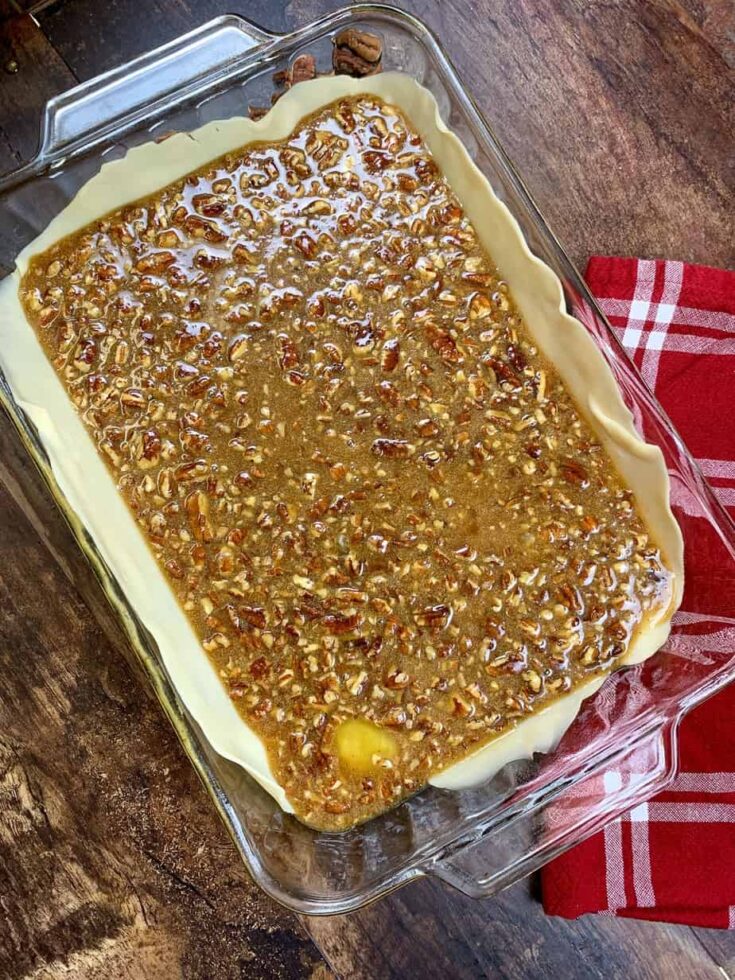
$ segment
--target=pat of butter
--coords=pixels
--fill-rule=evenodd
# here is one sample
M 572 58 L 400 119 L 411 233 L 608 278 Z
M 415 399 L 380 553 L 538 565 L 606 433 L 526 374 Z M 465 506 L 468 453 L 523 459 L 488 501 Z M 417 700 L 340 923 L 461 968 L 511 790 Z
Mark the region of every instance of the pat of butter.
M 341 764 L 350 771 L 359 775 L 367 775 L 376 771 L 382 759 L 394 759 L 398 753 L 398 746 L 394 736 L 374 723 L 364 719 L 351 719 L 341 723 L 335 732 L 335 743 L 337 754 Z

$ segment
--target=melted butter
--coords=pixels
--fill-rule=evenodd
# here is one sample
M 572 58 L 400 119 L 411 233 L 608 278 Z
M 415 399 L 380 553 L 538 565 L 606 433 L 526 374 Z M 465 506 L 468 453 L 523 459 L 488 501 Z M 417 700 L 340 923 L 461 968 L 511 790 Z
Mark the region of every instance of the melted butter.
M 398 755 L 399 750 L 397 741 L 388 731 L 372 722 L 357 718 L 344 721 L 338 726 L 334 738 L 336 752 L 340 763 L 349 773 L 364 776 L 377 773 L 386 761 L 392 763 Z

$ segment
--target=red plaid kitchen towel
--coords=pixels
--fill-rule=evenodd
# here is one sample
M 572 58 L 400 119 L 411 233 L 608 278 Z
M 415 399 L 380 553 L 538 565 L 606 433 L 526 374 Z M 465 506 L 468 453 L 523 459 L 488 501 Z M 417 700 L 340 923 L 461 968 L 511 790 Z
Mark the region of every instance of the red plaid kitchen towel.
M 687 715 L 679 731 L 679 773 L 670 787 L 548 865 L 542 872 L 543 901 L 546 913 L 572 918 L 589 912 L 735 929 L 735 683 Z M 588 264 L 587 281 L 608 319 L 700 465 L 722 503 L 735 518 L 735 273 L 677 262 L 595 257 Z M 705 618 L 716 626 L 708 638 L 711 650 L 724 655 L 735 650 L 735 582 L 718 567 L 712 548 L 704 541 L 687 544 L 687 583 L 679 622 L 694 623 Z

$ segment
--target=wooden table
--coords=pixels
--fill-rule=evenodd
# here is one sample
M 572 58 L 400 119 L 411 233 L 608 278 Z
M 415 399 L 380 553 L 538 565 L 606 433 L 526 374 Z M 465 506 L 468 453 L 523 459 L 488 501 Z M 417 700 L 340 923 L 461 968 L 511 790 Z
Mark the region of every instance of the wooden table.
M 596 917 L 573 923 L 544 917 L 532 884 L 520 883 L 492 901 L 475 902 L 426 879 L 353 916 L 308 921 L 279 908 L 253 886 L 168 725 L 90 611 L 99 602 L 63 525 L 5 423 L 0 431 L 0 977 L 330 977 L 491 977 L 720 978 L 735 970 L 735 935 Z M 527 179 L 532 192 L 574 259 L 581 263 L 593 252 L 660 256 L 734 267 L 733 107 L 735 103 L 735 9 L 730 0 L 412 0 L 406 3 L 440 34 L 467 83 Z M 10 169 L 33 155 L 44 100 L 222 12 L 239 12 L 274 30 L 290 30 L 338 5 L 329 0 L 110 0 L 0 1 L 0 170 Z

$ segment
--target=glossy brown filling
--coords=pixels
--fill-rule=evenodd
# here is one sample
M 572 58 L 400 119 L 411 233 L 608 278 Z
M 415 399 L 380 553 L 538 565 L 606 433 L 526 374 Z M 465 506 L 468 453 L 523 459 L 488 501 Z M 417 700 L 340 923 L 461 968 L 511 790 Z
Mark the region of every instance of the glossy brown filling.
M 619 477 L 551 366 L 535 348 L 489 256 L 420 138 L 400 113 L 372 96 L 340 101 L 309 118 L 285 141 L 249 146 L 72 235 L 33 260 L 21 286 L 22 302 L 33 326 L 235 705 L 266 746 L 272 769 L 301 819 L 318 828 L 342 829 L 384 810 L 426 783 L 428 778 L 621 658 L 645 615 L 669 601 L 670 578 Z

